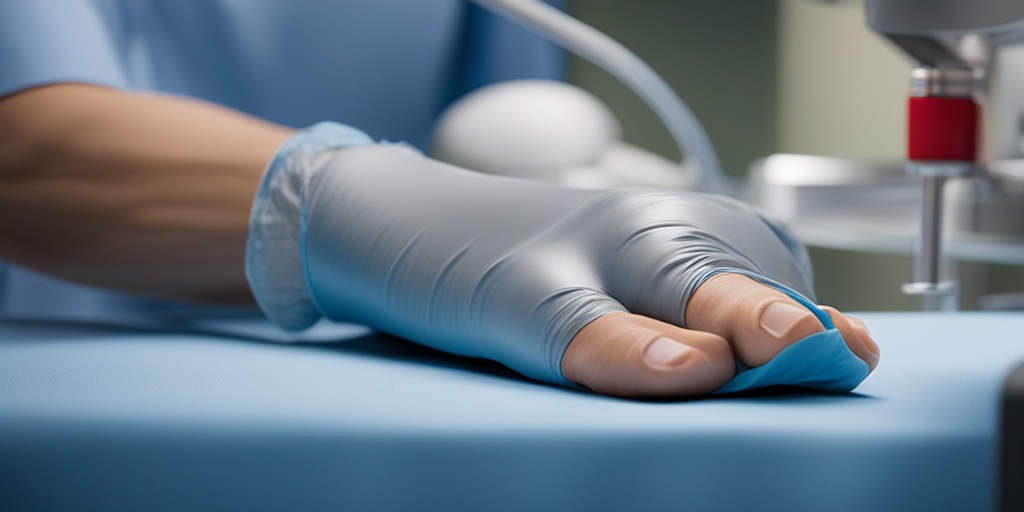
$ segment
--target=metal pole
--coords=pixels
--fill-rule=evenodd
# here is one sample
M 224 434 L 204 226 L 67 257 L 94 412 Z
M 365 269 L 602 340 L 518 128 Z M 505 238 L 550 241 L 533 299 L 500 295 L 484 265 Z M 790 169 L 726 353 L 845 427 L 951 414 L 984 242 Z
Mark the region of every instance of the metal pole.
M 946 178 L 939 176 L 922 177 L 923 191 L 919 234 L 915 262 L 914 278 L 916 282 L 935 284 L 940 282 L 940 268 L 942 236 L 942 211 L 943 189 Z

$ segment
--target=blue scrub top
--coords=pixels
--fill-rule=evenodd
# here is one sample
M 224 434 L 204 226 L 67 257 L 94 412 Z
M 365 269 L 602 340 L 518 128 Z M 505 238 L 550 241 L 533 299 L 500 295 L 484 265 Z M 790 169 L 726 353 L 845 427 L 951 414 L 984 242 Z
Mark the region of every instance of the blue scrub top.
M 173 93 L 210 100 L 287 126 L 302 127 L 324 120 L 334 120 L 360 128 L 375 138 L 409 142 L 422 148 L 428 145 L 435 119 L 447 104 L 470 90 L 494 82 L 519 78 L 563 78 L 564 54 L 552 44 L 462 0 L 187 0 L 2 0 L 0 6 L 0 97 L 31 87 L 58 82 L 87 82 L 128 90 Z M 95 318 L 140 311 L 163 312 L 179 309 L 157 301 L 136 299 L 62 282 L 0 262 L 0 314 Z

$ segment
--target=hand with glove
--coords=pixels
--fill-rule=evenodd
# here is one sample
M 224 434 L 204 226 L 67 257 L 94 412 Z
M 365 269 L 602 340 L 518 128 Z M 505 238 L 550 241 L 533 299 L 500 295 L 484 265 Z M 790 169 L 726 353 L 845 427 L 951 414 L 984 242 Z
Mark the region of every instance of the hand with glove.
M 376 146 L 359 131 L 327 123 L 299 133 L 216 105 L 176 96 L 131 93 L 85 84 L 56 84 L 8 96 L 0 101 L 0 146 L 0 219 L 0 258 L 73 281 L 144 296 L 206 302 L 237 303 L 248 301 L 250 288 L 269 317 L 287 328 L 300 328 L 320 317 L 357 320 L 445 351 L 495 359 L 531 377 L 554 383 L 576 383 L 607 394 L 682 396 L 784 383 L 841 391 L 853 388 L 877 362 L 877 350 L 862 323 L 807 301 L 812 287 L 802 251 L 786 235 L 743 205 L 727 199 L 657 190 L 584 191 L 514 179 L 489 177 L 435 162 L 401 146 Z
M 855 388 L 878 363 L 878 349 L 861 321 L 813 304 L 810 270 L 803 249 L 779 228 L 742 203 L 723 197 L 654 189 L 579 190 L 520 179 L 488 176 L 434 161 L 403 145 L 377 145 L 358 130 L 325 122 L 296 134 L 278 151 L 264 175 L 251 213 L 245 272 L 257 300 L 267 316 L 287 329 L 303 329 L 320 317 L 365 323 L 379 329 L 446 352 L 495 360 L 531 378 L 558 384 L 578 384 L 601 393 L 629 396 L 690 396 L 785 383 L 841 392 Z

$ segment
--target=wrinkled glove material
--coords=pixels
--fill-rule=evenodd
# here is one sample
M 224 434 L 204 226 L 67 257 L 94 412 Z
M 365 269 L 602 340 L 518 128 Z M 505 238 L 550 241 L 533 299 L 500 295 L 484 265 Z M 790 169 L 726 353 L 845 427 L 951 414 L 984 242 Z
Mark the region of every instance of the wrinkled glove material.
M 781 383 L 833 389 L 848 387 L 854 377 L 823 375 L 816 365 L 820 345 L 842 341 L 824 313 L 812 306 L 810 270 L 805 250 L 776 225 L 743 203 L 724 197 L 687 192 L 649 189 L 581 190 L 525 180 L 484 175 L 432 160 L 407 147 L 352 144 L 314 172 L 305 173 L 305 186 L 296 189 L 301 219 L 298 257 L 306 276 L 299 281 L 309 315 L 284 326 L 295 327 L 321 314 L 333 320 L 356 321 L 449 353 L 495 360 L 533 379 L 570 386 L 561 371 L 561 357 L 572 338 L 588 323 L 610 312 L 628 311 L 683 326 L 687 300 L 703 282 L 720 271 L 744 273 L 778 287 L 812 309 L 830 331 L 800 341 L 763 366 L 744 371 L 718 391 L 728 392 Z M 261 189 L 279 185 L 296 187 L 296 183 L 265 178 Z M 263 310 L 294 299 L 260 301 Z M 291 151 L 302 147 L 303 134 L 299 134 Z M 290 316 L 267 312 L 271 320 Z M 850 366 L 832 366 L 838 374 Z M 278 157 L 289 159 L 284 147 Z

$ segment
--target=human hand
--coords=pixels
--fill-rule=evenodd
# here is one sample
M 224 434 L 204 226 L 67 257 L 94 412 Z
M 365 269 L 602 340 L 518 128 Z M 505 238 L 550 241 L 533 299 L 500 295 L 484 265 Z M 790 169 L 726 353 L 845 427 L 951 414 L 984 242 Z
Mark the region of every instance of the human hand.
M 357 321 L 450 353 L 496 360 L 532 378 L 555 383 L 577 383 L 602 393 L 633 396 L 691 396 L 713 392 L 731 379 L 740 367 L 762 366 L 791 344 L 826 328 L 814 313 L 777 289 L 780 284 L 809 295 L 811 279 L 800 248 L 744 204 L 723 197 L 648 189 L 579 190 L 514 179 L 485 176 L 431 160 L 400 146 L 366 146 L 342 150 L 309 181 L 304 203 L 303 270 L 309 305 L 317 313 L 333 319 Z M 864 370 L 877 364 L 877 349 L 861 324 L 830 310 L 832 321 Z

